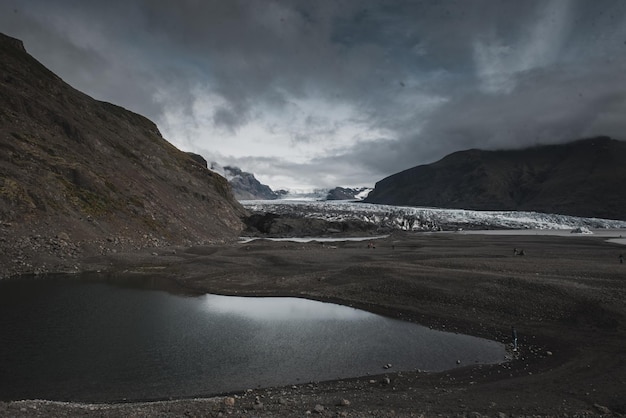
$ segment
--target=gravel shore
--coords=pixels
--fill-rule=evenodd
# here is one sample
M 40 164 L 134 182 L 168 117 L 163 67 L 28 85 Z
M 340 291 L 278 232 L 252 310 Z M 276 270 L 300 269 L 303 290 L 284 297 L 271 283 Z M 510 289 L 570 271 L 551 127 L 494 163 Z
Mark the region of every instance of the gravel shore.
M 485 337 L 510 345 L 512 325 L 516 327 L 520 349 L 511 355 L 511 361 L 497 365 L 474 365 L 439 373 L 381 371 L 379 376 L 253 390 L 202 399 L 183 399 L 141 403 L 81 404 L 33 400 L 0 403 L 0 416 L 164 416 L 334 416 L 357 417 L 416 416 L 619 416 L 626 413 L 626 303 L 626 267 L 618 258 L 625 248 L 598 237 L 520 236 L 443 233 L 395 233 L 368 246 L 368 242 L 304 243 L 259 241 L 183 248 L 166 247 L 143 252 L 121 252 L 80 259 L 81 270 L 99 270 L 111 275 L 169 278 L 175 283 L 170 291 L 205 292 L 229 295 L 294 296 L 345 304 L 439 329 Z

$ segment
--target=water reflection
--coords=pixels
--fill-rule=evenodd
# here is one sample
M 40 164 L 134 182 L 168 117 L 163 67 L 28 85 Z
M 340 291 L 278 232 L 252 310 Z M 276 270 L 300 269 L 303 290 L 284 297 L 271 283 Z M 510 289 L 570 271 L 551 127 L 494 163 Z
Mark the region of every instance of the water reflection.
M 393 363 L 393 370 L 443 370 L 456 367 L 456 361 L 461 359 L 462 364 L 501 362 L 504 357 L 504 347 L 498 343 L 468 336 L 434 331 L 423 327 L 342 306 L 294 298 L 248 298 L 207 295 L 196 297 L 183 296 L 151 288 L 126 287 L 92 280 L 82 281 L 73 277 L 65 280 L 0 281 L 0 400 L 41 399 L 84 401 L 138 400 L 211 395 L 261 386 L 273 386 L 383 373 L 384 364 Z
M 205 308 L 208 313 L 239 316 L 252 321 L 313 321 L 328 320 L 345 321 L 366 319 L 375 315 L 368 312 L 340 305 L 298 298 L 278 297 L 241 297 L 210 295 L 205 295 L 201 297 L 205 304 Z

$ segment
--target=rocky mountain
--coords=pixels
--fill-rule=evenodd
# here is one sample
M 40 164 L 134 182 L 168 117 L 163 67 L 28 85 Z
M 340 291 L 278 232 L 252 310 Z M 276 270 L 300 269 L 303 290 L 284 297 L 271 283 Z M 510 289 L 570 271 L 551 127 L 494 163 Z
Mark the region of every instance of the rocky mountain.
M 326 200 L 361 200 L 372 190 L 369 188 L 352 188 L 336 187 L 328 191 L 326 198 Z
M 588 217 L 626 220 L 626 163 L 626 142 L 604 137 L 599 137 L 557 145 L 538 146 L 521 150 L 485 151 L 475 149 L 453 153 L 434 163 L 415 167 L 390 176 L 378 182 L 365 201 L 373 203 L 409 206 L 418 206 L 483 210 L 520 210 Z
M 231 186 L 236 199 L 241 200 L 270 200 L 277 199 L 286 192 L 282 191 L 274 191 L 268 186 L 260 182 L 252 173 L 246 172 L 237 167 L 231 166 L 225 166 L 223 167 L 213 161 L 209 168 L 225 177 Z
M 235 197 L 239 200 L 269 200 L 282 199 L 305 200 L 362 200 L 373 189 L 369 188 L 352 188 L 336 187 L 333 189 L 320 189 L 304 191 L 293 190 L 289 191 L 285 190 L 280 190 L 274 191 L 267 185 L 261 183 L 252 173 L 246 172 L 237 167 L 231 166 L 222 166 L 215 162 L 208 163 L 206 159 L 200 155 L 193 153 L 188 153 L 195 161 L 226 178 L 231 186 Z
M 144 117 L 112 104 L 98 101 L 72 88 L 28 54 L 21 41 L 0 34 L 0 253 L 0 276 L 23 271 L 44 271 L 56 262 L 71 268 L 81 254 L 116 251 L 120 249 L 177 244 L 201 243 L 232 238 L 240 232 L 245 211 L 235 199 L 227 182 L 166 141 L 154 123 Z

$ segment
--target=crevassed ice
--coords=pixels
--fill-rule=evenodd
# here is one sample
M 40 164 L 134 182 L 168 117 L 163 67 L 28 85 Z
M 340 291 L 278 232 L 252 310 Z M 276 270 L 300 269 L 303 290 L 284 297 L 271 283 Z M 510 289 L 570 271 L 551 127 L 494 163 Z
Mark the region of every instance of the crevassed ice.
M 269 212 L 281 214 L 294 214 L 333 221 L 358 220 L 396 229 L 412 231 L 423 230 L 436 230 L 465 225 L 489 229 L 499 228 L 520 229 L 572 229 L 582 227 L 593 229 L 615 229 L 626 228 L 626 221 L 578 217 L 564 215 L 516 211 L 484 211 L 415 207 L 408 207 L 339 201 L 282 201 L 242 201 L 243 206 L 252 211 Z

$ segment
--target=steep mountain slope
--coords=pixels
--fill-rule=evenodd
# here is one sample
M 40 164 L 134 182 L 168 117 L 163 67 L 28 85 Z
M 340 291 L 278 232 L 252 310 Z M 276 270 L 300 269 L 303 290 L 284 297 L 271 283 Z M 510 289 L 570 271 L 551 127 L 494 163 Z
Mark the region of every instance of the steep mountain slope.
M 66 246 L 75 248 L 71 255 L 92 248 L 102 252 L 118 248 L 133 248 L 166 244 L 184 244 L 210 241 L 234 237 L 242 227 L 240 217 L 246 213 L 235 199 L 225 179 L 198 164 L 187 154 L 177 149 L 162 138 L 155 124 L 148 119 L 112 104 L 97 101 L 69 86 L 29 55 L 19 40 L 0 34 L 0 245 L 6 246 L 4 253 L 6 263 L 14 265 L 16 271 L 29 270 L 28 251 L 34 247 L 41 248 L 40 255 L 59 256 L 54 248 Z
M 397 205 L 486 210 L 520 210 L 612 219 L 626 219 L 626 163 L 626 142 L 604 137 L 576 141 L 561 145 L 540 146 L 521 150 L 499 151 L 470 150 L 453 153 L 434 163 L 415 167 L 388 177 L 378 182 L 367 198 L 367 202 Z
M 268 186 L 262 183 L 251 173 L 242 171 L 240 168 L 232 166 L 225 166 L 224 169 L 227 178 L 233 190 L 234 195 L 239 200 L 259 200 L 257 199 L 268 200 L 277 199 L 279 195 Z

